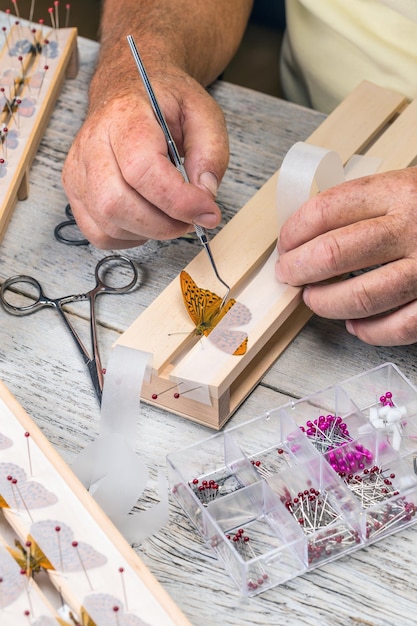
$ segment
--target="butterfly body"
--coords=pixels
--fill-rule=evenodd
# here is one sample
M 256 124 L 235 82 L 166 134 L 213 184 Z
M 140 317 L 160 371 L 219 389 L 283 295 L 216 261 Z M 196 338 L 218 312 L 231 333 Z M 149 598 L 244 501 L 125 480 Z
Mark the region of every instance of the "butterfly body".
M 229 300 L 222 308 L 221 305 L 221 300 L 219 297 L 220 303 L 212 304 L 212 309 L 208 311 L 205 309 L 201 309 L 201 316 L 195 327 L 194 332 L 197 335 L 201 335 L 208 336 L 218 323 L 236 302 L 234 299 Z M 209 290 L 201 290 L 206 293 L 210 294 Z M 212 302 L 208 297 L 208 303 Z
M 201 336 L 211 336 L 211 340 L 222 350 L 231 354 L 240 355 L 245 354 L 247 346 L 247 336 L 245 332 L 232 330 L 231 327 L 246 324 L 252 317 L 247 307 L 230 298 L 224 305 L 221 297 L 210 291 L 199 287 L 187 272 L 182 271 L 180 276 L 181 287 L 184 303 L 190 317 L 195 325 L 194 334 Z M 225 328 L 217 333 L 211 334 L 219 323 L 232 308 L 235 314 Z

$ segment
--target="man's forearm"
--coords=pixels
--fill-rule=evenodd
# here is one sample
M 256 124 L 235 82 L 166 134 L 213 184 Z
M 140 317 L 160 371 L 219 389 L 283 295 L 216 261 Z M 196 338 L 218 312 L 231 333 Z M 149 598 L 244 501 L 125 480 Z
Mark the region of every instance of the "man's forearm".
M 164 66 L 175 66 L 183 70 L 205 86 L 217 78 L 233 56 L 242 38 L 254 0 L 123 0 L 104 0 L 101 23 L 101 50 L 98 65 L 101 85 L 106 84 L 109 91 L 111 85 L 118 89 L 126 85 L 136 72 L 125 37 L 130 34 L 134 36 L 140 53 L 150 74 L 155 70 L 162 73 Z

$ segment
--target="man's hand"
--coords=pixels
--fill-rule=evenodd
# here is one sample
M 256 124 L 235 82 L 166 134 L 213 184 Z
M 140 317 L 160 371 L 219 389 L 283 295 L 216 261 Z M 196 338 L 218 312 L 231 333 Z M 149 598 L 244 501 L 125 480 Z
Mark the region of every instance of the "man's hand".
M 134 247 L 149 239 L 172 239 L 192 230 L 192 223 L 208 228 L 216 227 L 222 217 L 214 200 L 218 186 L 227 167 L 229 154 L 227 133 L 223 115 L 217 104 L 197 82 L 176 68 L 170 73 L 164 68 L 163 77 L 152 80 L 156 94 L 180 153 L 185 157 L 184 164 L 191 184 L 185 183 L 182 176 L 167 158 L 167 145 L 146 94 L 141 87 L 140 75 L 129 90 L 125 90 L 121 95 L 93 108 L 77 136 L 67 158 L 63 172 L 63 184 L 78 225 L 86 237 L 97 247 L 112 249 Z
M 303 296 L 308 307 L 322 317 L 345 320 L 348 331 L 367 343 L 375 345 L 405 345 L 417 342 L 417 167 L 367 177 L 344 183 L 319 194 L 305 203 L 282 227 L 278 247 L 280 257 L 276 269 L 278 280 L 297 286 L 306 285 Z M 340 277 L 355 270 L 369 270 L 342 281 L 327 282 L 335 277 Z

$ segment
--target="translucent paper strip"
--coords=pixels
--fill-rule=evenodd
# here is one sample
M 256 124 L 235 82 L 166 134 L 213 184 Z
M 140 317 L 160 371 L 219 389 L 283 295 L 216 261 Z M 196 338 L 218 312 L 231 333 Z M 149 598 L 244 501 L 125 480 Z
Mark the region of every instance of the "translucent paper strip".
M 129 541 L 140 541 L 161 528 L 168 521 L 168 490 L 164 479 L 161 475 L 158 480 L 160 503 L 148 510 L 130 515 L 131 511 L 143 492 L 148 481 L 148 469 L 134 448 L 137 437 L 137 431 L 140 414 L 140 395 L 150 354 L 122 346 L 117 346 L 112 350 L 106 371 L 101 410 L 100 437 L 79 454 L 72 466 L 73 470 L 101 507 Z
M 314 183 L 318 191 L 323 191 L 329 187 L 337 185 L 345 180 L 343 165 L 339 156 L 335 151 L 330 150 L 302 142 L 297 142 L 288 151 L 281 166 L 277 186 L 276 196 L 278 211 L 278 225 L 279 231 L 283 224 L 311 195 Z

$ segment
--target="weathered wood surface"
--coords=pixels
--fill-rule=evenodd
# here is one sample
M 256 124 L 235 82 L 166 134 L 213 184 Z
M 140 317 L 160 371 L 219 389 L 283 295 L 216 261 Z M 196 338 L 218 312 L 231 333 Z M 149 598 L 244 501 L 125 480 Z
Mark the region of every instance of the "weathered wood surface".
M 371 626 L 409 626 L 417 621 L 417 528 L 412 528 L 249 600 L 240 599 L 231 579 L 200 539 L 178 507 L 172 503 L 169 525 L 134 549 L 195 626 L 235 626 L 244 624 L 305 626 L 360 624 Z M 29 273 L 40 279 L 48 295 L 57 296 L 82 291 L 92 285 L 94 265 L 105 253 L 90 247 L 67 247 L 55 241 L 52 228 L 63 219 L 66 200 L 59 177 L 65 155 L 86 111 L 87 85 L 94 66 L 97 44 L 80 39 L 80 72 L 75 80 L 67 81 L 31 170 L 29 200 L 18 203 L 0 250 L 0 281 L 15 273 Z M 86 370 L 65 328 L 51 309 L 25 318 L 15 318 L 0 310 L 0 377 L 68 462 L 98 434 L 99 412 Z M 394 361 L 413 382 L 417 381 L 416 346 L 397 348 L 368 347 L 346 333 L 342 323 L 313 318 L 264 378 L 229 423 L 235 425 L 279 405 L 291 397 L 301 397 L 387 361 Z M 212 92 L 225 111 L 231 137 L 231 163 L 218 197 L 227 221 L 278 168 L 287 150 L 295 141 L 305 139 L 324 119 L 320 114 L 229 84 L 217 83 Z M 196 241 L 180 240 L 172 242 L 150 243 L 126 253 L 138 264 L 143 284 L 133 295 L 103 297 L 98 303 L 100 325 L 99 336 L 104 366 L 113 341 L 200 250 Z M 137 451 L 149 466 L 153 480 L 157 469 L 165 466 L 165 454 L 208 436 L 213 431 L 142 403 L 138 427 Z M 83 304 L 73 305 L 74 321 L 83 338 L 88 338 L 87 311 Z M 153 482 L 140 507 L 154 503 Z

